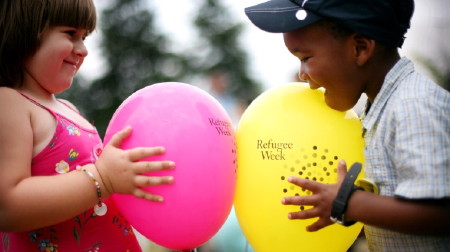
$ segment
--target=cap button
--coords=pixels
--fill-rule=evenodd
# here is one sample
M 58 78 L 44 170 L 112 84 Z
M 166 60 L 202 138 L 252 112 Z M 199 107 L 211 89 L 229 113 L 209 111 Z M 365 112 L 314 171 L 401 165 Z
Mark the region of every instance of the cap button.
M 295 15 L 297 19 L 302 21 L 302 20 L 306 19 L 307 15 L 308 15 L 306 11 L 303 9 L 299 10 L 298 10 Z

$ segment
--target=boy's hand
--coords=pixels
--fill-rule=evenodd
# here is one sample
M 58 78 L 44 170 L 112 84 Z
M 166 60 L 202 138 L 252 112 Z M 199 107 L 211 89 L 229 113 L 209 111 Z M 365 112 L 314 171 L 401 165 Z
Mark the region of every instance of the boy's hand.
M 166 150 L 162 147 L 139 147 L 123 151 L 120 147 L 122 143 L 131 133 L 131 127 L 127 127 L 113 136 L 95 164 L 104 186 L 111 196 L 112 193 L 131 194 L 139 198 L 143 198 L 152 201 L 163 202 L 163 197 L 158 195 L 154 195 L 142 189 L 142 187 L 153 186 L 173 183 L 174 179 L 172 176 L 146 176 L 141 174 L 145 173 L 174 168 L 175 166 L 174 162 L 168 161 L 138 161 L 144 158 L 163 154 Z
M 289 177 L 288 181 L 304 189 L 311 191 L 314 194 L 310 196 L 298 196 L 286 197 L 282 199 L 282 204 L 287 205 L 314 206 L 310 209 L 304 210 L 297 212 L 292 212 L 288 214 L 288 219 L 306 219 L 318 217 L 319 219 L 314 223 L 307 227 L 307 231 L 314 232 L 334 223 L 330 219 L 333 202 L 346 175 L 347 171 L 346 163 L 343 160 L 338 163 L 338 182 L 335 184 L 324 184 L 310 180 L 294 177 Z

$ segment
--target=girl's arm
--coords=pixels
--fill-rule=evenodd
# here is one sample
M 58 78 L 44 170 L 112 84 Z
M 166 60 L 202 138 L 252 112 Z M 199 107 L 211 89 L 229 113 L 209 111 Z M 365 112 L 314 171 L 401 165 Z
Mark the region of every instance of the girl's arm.
M 76 171 L 55 176 L 31 176 L 31 165 L 33 141 L 33 134 L 30 119 L 30 112 L 18 96 L 11 93 L 16 91 L 0 89 L 0 213 L 0 231 L 25 231 L 58 223 L 77 215 L 94 206 L 98 200 L 94 183 L 88 175 L 81 171 Z M 100 182 L 102 198 L 106 198 L 113 193 L 125 193 L 155 201 L 162 201 L 161 196 L 151 195 L 139 187 L 172 183 L 173 177 L 152 177 L 139 175 L 143 173 L 164 169 L 174 168 L 173 162 L 138 162 L 141 158 L 162 154 L 165 150 L 160 147 L 123 150 L 118 147 L 131 132 L 131 128 L 127 128 L 114 136 L 106 147 L 95 164 L 87 164 L 84 168 L 90 171 Z

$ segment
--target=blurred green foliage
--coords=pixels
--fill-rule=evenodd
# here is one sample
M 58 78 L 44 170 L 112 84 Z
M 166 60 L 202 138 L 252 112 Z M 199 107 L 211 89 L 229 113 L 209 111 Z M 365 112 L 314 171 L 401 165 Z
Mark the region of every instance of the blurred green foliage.
M 202 76 L 206 76 L 213 71 L 218 70 L 222 71 L 230 77 L 230 93 L 242 101 L 247 102 L 252 100 L 261 92 L 260 85 L 250 76 L 247 55 L 238 42 L 241 31 L 241 25 L 235 21 L 219 0 L 204 0 L 202 4 L 198 6 L 197 16 L 193 17 L 193 25 L 198 33 L 196 45 L 192 45 L 191 50 L 175 53 L 170 50 L 170 42 L 166 34 L 155 26 L 155 15 L 149 7 L 146 0 L 111 0 L 106 8 L 100 10 L 99 24 L 98 28 L 101 33 L 100 49 L 107 64 L 106 74 L 92 81 L 88 80 L 82 76 L 78 76 L 69 90 L 59 96 L 68 100 L 75 104 L 80 110 L 97 128 L 102 137 L 105 132 L 108 124 L 114 112 L 127 97 L 137 90 L 149 85 L 162 82 L 175 81 L 193 84 L 192 81 Z
M 434 61 L 435 60 L 422 56 L 417 56 L 418 60 L 425 68 L 430 74 L 434 81 L 440 85 L 448 91 L 450 91 L 450 66 L 446 64 L 446 68 L 439 67 Z M 443 54 L 444 60 L 443 62 L 449 62 L 450 64 L 450 54 Z

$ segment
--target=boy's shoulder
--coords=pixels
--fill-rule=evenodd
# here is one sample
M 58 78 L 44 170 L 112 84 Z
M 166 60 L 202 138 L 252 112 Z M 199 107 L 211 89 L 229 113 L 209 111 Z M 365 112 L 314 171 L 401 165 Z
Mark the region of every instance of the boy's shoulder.
M 365 117 L 364 123 L 366 128 L 371 128 L 376 121 L 381 120 L 389 124 L 396 118 L 403 122 L 406 118 L 418 120 L 424 115 L 429 116 L 436 114 L 440 116 L 447 115 L 450 119 L 450 93 L 429 78 L 415 70 L 414 65 L 410 60 L 404 57 L 390 70 L 386 77 L 382 87 L 370 109 L 369 113 Z
M 380 97 L 390 96 L 391 92 L 397 99 L 403 100 L 412 99 L 428 99 L 436 95 L 445 99 L 449 99 L 450 93 L 431 79 L 423 74 L 417 71 L 413 62 L 406 57 L 402 57 L 391 69 L 386 76 L 382 87 L 377 97 L 382 98 Z
M 434 102 L 447 102 L 447 105 L 450 106 L 450 92 L 439 85 L 435 81 L 414 69 L 413 71 L 406 75 L 403 79 L 399 80 L 397 94 L 397 98 L 404 100 L 411 99 L 422 100 L 425 102 Z

